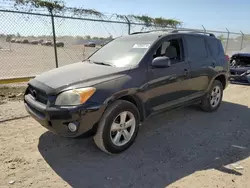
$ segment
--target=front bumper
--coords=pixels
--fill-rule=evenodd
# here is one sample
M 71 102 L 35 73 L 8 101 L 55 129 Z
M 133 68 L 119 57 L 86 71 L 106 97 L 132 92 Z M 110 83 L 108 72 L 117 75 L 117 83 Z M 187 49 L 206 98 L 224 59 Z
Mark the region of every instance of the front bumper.
M 100 119 L 104 111 L 105 107 L 94 103 L 90 103 L 83 105 L 65 108 L 53 107 L 49 107 L 49 106 L 37 101 L 30 94 L 26 94 L 24 99 L 25 107 L 29 114 L 37 121 L 43 126 L 52 132 L 58 135 L 65 137 L 76 137 L 81 135 L 91 130 L 94 126 Z M 68 128 L 68 123 L 75 123 L 78 127 L 75 132 L 71 132 Z
M 247 83 L 250 84 L 250 73 L 246 71 L 247 72 L 245 72 L 241 74 L 231 74 L 230 77 L 230 81 L 233 82 Z

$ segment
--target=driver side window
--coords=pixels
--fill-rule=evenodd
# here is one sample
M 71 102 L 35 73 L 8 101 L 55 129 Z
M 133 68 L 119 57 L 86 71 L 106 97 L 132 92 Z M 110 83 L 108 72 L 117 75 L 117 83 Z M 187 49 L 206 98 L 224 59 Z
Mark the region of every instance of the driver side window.
M 181 61 L 181 46 L 180 48 L 181 39 L 171 39 L 162 42 L 159 47 L 154 54 L 154 58 L 164 56 L 169 57 L 172 63 L 176 63 Z

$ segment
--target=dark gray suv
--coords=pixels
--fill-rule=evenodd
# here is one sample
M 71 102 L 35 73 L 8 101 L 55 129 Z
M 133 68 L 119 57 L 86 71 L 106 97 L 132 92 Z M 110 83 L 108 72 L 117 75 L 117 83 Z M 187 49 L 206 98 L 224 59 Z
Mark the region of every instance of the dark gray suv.
M 195 103 L 199 103 L 202 110 L 209 112 L 216 111 L 221 103 L 223 92 L 228 83 L 229 65 L 224 53 L 221 42 L 212 34 L 195 31 L 174 30 L 169 32 L 163 31 L 156 31 L 137 33 L 115 39 L 106 44 L 83 62 L 76 63 L 46 72 L 36 77 L 29 82 L 24 101 L 27 111 L 42 125 L 54 133 L 66 137 L 77 137 L 85 133 L 92 133 L 96 145 L 105 152 L 112 153 L 119 153 L 130 147 L 136 138 L 141 123 L 148 117 L 156 113 Z

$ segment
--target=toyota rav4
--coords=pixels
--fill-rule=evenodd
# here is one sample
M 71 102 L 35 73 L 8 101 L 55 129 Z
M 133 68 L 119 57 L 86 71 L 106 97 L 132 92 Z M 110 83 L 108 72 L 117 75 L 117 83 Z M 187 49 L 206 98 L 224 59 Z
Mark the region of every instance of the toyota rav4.
M 223 90 L 228 86 L 229 66 L 221 42 L 212 33 L 202 33 L 198 31 L 172 30 L 174 31 L 160 31 L 140 32 L 117 38 L 106 44 L 91 55 L 84 61 L 48 71 L 37 76 L 29 82 L 25 95 L 24 101 L 27 112 L 43 126 L 55 134 L 66 137 L 77 137 L 85 133 L 91 133 L 97 146 L 102 150 L 108 153 L 119 153 L 129 148 L 136 139 L 141 124 L 148 117 L 159 112 L 198 103 L 203 111 L 210 112 L 216 111 L 220 105 L 223 95 Z

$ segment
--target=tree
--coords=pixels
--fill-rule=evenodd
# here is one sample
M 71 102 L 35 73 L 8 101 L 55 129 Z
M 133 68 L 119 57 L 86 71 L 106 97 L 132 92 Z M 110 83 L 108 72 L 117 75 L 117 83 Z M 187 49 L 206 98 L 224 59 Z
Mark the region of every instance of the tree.
M 84 38 L 89 40 L 90 38 L 91 40 L 91 36 L 90 35 L 86 35 Z
M 62 11 L 65 6 L 64 1 L 50 0 L 52 1 L 44 0 L 15 0 L 15 5 L 14 5 L 17 9 L 17 6 L 23 6 L 30 9 L 31 11 L 34 8 L 47 8 L 48 12 L 52 14 L 53 12 L 58 11 Z
M 12 34 L 6 36 L 6 42 L 10 42 L 13 37 L 15 37 L 15 35 L 10 35 Z
M 19 32 L 16 34 L 17 39 L 18 38 L 22 37 L 21 36 Z
M 83 40 L 85 39 L 81 36 L 76 36 L 76 40 Z
M 224 39 L 224 35 L 222 34 L 217 37 L 217 38 L 222 41 Z
M 113 36 L 111 35 L 106 39 L 111 40 L 113 39 Z

